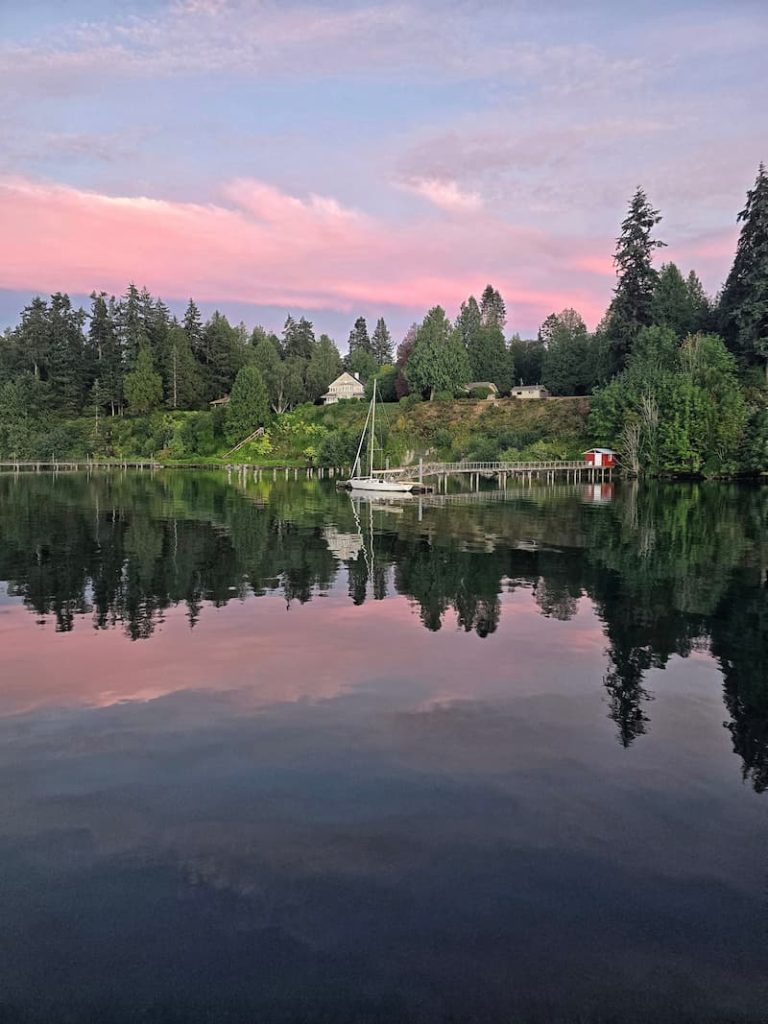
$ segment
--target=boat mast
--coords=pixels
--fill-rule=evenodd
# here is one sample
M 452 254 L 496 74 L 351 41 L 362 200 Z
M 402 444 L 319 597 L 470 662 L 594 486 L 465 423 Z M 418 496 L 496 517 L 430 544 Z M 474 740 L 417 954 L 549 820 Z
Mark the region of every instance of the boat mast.
M 352 476 L 354 477 L 357 469 L 359 469 L 361 473 L 362 471 L 361 455 L 371 414 L 371 408 L 369 405 L 369 408 L 361 436 L 352 470 Z
M 377 381 L 374 376 L 373 387 L 373 393 L 371 409 L 371 427 L 369 444 L 370 466 L 370 470 L 369 474 L 372 479 L 373 475 L 374 456 L 375 438 L 375 414 L 376 392 Z

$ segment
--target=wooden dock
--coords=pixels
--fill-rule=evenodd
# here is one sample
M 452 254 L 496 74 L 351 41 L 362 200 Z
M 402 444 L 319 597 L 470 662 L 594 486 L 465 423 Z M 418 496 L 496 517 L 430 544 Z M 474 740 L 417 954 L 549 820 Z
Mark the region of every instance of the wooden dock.
M 161 463 L 149 460 L 135 461 L 137 460 L 104 462 L 88 460 L 1 460 L 0 465 L 0 471 L 19 473 L 24 472 L 79 472 L 108 469 L 119 470 L 156 470 L 164 467 Z
M 403 477 L 412 478 L 421 483 L 426 479 L 436 479 L 438 490 L 446 490 L 449 477 L 469 477 L 472 490 L 479 490 L 480 478 L 495 478 L 501 488 L 505 488 L 508 479 L 541 480 L 548 482 L 562 481 L 569 482 L 596 482 L 611 479 L 612 468 L 600 467 L 582 460 L 565 461 L 485 462 L 464 461 L 451 463 L 427 462 L 420 460 L 418 465 L 380 471 L 382 476 L 392 479 Z

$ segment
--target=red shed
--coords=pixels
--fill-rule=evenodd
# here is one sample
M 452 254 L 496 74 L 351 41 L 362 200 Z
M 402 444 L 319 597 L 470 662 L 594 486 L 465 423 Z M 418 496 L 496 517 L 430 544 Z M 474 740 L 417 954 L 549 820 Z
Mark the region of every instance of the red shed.
M 593 448 L 583 453 L 586 462 L 597 467 L 605 467 L 609 468 L 616 466 L 616 455 L 615 451 L 605 448 Z

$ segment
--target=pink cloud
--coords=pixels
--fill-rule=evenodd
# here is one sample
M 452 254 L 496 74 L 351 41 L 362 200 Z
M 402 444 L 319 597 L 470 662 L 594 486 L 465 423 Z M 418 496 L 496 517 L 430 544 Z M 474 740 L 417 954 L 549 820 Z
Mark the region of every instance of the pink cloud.
M 479 193 L 462 190 L 456 181 L 433 178 L 418 178 L 408 182 L 404 183 L 402 187 L 419 195 L 440 208 L 449 211 L 467 212 L 479 210 L 484 203 Z
M 463 216 L 389 223 L 341 205 L 336 199 L 320 196 L 294 197 L 262 181 L 238 179 L 223 187 L 221 203 L 202 204 L 143 197 L 114 196 L 20 178 L 0 179 L 0 214 L 7 243 L 0 269 L 0 287 L 26 291 L 64 290 L 85 293 L 95 288 L 119 293 L 131 279 L 170 299 L 194 295 L 197 299 L 351 311 L 364 303 L 390 304 L 423 310 L 439 302 L 452 312 L 469 293 L 478 293 L 490 279 L 501 289 L 527 327 L 534 327 L 551 311 L 574 305 L 591 322 L 597 322 L 610 296 L 610 283 L 595 269 L 601 252 L 611 252 L 612 241 L 550 236 L 541 230 L 517 226 L 477 209 L 466 208 Z

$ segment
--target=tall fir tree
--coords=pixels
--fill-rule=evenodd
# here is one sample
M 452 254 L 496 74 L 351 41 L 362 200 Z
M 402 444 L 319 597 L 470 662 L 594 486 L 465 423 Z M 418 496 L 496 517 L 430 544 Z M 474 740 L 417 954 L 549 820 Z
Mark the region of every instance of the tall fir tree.
M 187 335 L 191 349 L 194 355 L 198 360 L 202 359 L 203 324 L 200 312 L 194 301 L 190 297 L 183 319 L 183 327 Z
M 590 340 L 585 323 L 579 314 L 573 309 L 567 309 L 558 314 L 552 314 L 545 320 L 538 335 L 544 347 L 541 371 L 541 381 L 553 394 L 559 396 L 588 394 L 592 387 L 593 366 L 590 354 Z
M 703 327 L 703 303 L 705 299 L 700 283 L 694 274 L 685 279 L 674 263 L 664 263 L 660 270 L 652 302 L 652 323 L 657 326 L 668 327 L 673 330 L 680 340 Z
M 277 335 L 272 332 L 268 332 L 263 326 L 257 325 L 251 333 L 249 341 L 250 347 L 255 350 L 262 340 L 266 340 L 270 342 L 279 358 L 283 358 L 283 354 L 281 342 Z
M 391 335 L 383 317 L 379 317 L 371 339 L 372 354 L 380 366 L 392 363 L 393 356 Z
M 258 338 L 253 346 L 252 354 L 253 364 L 259 369 L 266 388 L 269 402 L 274 412 L 279 413 L 285 411 L 283 382 L 284 368 L 278 349 L 267 334 L 263 332 Z
M 17 332 L 18 349 L 22 357 L 22 368 L 29 368 L 36 380 L 46 379 L 51 345 L 51 332 L 48 305 L 45 300 L 38 296 L 22 311 L 21 323 Z
M 315 341 L 313 323 L 302 316 L 297 322 L 290 314 L 286 320 L 283 333 L 283 350 L 285 357 L 296 357 L 305 360 L 310 358 Z
M 125 392 L 131 412 L 140 415 L 145 415 L 151 412 L 161 404 L 163 395 L 162 378 L 160 374 L 155 371 L 152 356 L 149 348 L 146 344 L 141 347 L 137 356 L 134 369 L 125 377 Z
M 653 298 L 659 276 L 652 264 L 654 250 L 666 244 L 652 237 L 653 230 L 662 219 L 660 213 L 652 207 L 643 189 L 638 187 L 629 204 L 628 214 L 622 223 L 614 259 L 618 279 L 610 309 L 608 330 L 614 372 L 618 372 L 625 366 L 639 331 L 653 322 Z
M 202 345 L 202 360 L 204 367 L 204 379 L 207 400 L 216 399 L 228 393 L 231 389 L 238 372 L 246 362 L 246 352 L 241 332 L 230 324 L 226 316 L 216 310 L 203 328 Z
M 432 399 L 438 391 L 451 391 L 470 380 L 469 360 L 460 337 L 446 317 L 444 310 L 438 306 L 430 310 L 418 330 L 405 373 L 412 390 Z
M 693 269 L 689 272 L 686 282 L 692 312 L 693 322 L 691 333 L 714 330 L 712 302 L 704 289 L 703 284 Z
M 501 392 L 509 390 L 513 382 L 513 365 L 512 358 L 507 348 L 501 328 L 495 325 L 482 325 L 472 339 L 467 353 L 469 362 L 472 381 L 495 383 Z
M 474 343 L 483 325 L 483 318 L 480 307 L 472 294 L 466 301 L 462 303 L 456 321 L 456 327 L 464 347 L 469 351 Z
M 164 350 L 163 374 L 166 405 L 172 409 L 193 409 L 200 404 L 202 396 L 202 381 L 199 366 L 192 352 L 187 332 L 181 325 L 176 324 L 170 328 Z
M 140 350 L 144 347 L 148 347 L 150 342 L 146 327 L 147 301 L 134 283 L 130 283 L 118 306 L 118 327 L 124 364 L 128 370 L 132 370 L 135 365 Z
M 248 365 L 240 369 L 234 382 L 229 402 L 226 407 L 225 418 L 225 431 L 228 442 L 232 445 L 240 443 L 265 423 L 269 414 L 269 402 L 266 388 L 259 370 L 255 365 Z
M 499 291 L 488 284 L 484 290 L 481 297 L 480 308 L 483 326 L 494 326 L 499 328 L 503 331 L 506 324 L 507 316 L 506 305 Z
M 399 345 L 397 349 L 395 364 L 396 368 L 395 389 L 397 400 L 410 395 L 410 387 L 407 377 L 407 366 L 413 351 L 419 328 L 419 324 L 413 323 L 409 328 Z
M 49 400 L 51 409 L 69 416 L 79 415 L 82 410 L 85 398 L 88 374 L 85 339 L 83 332 L 85 315 L 82 309 L 73 309 L 68 295 L 56 292 L 50 299 L 49 316 L 51 331 L 51 343 L 49 359 Z
M 359 351 L 372 355 L 373 351 L 371 341 L 368 332 L 367 323 L 364 317 L 360 316 L 356 320 L 350 332 L 348 342 L 348 350 L 350 357 L 355 353 Z
M 724 286 L 718 309 L 718 319 L 721 331 L 729 347 L 745 362 L 764 366 L 768 384 L 768 176 L 765 165 L 760 163 L 754 187 L 748 191 L 745 206 L 738 215 L 738 222 L 742 224 L 733 265 Z
M 125 373 L 117 324 L 116 303 L 114 297 L 107 298 L 106 293 L 94 293 L 91 296 L 89 343 L 94 368 L 93 372 L 99 383 L 99 397 L 109 409 L 111 415 L 115 415 L 122 409 L 124 380 Z M 92 396 L 92 404 L 98 399 Z

